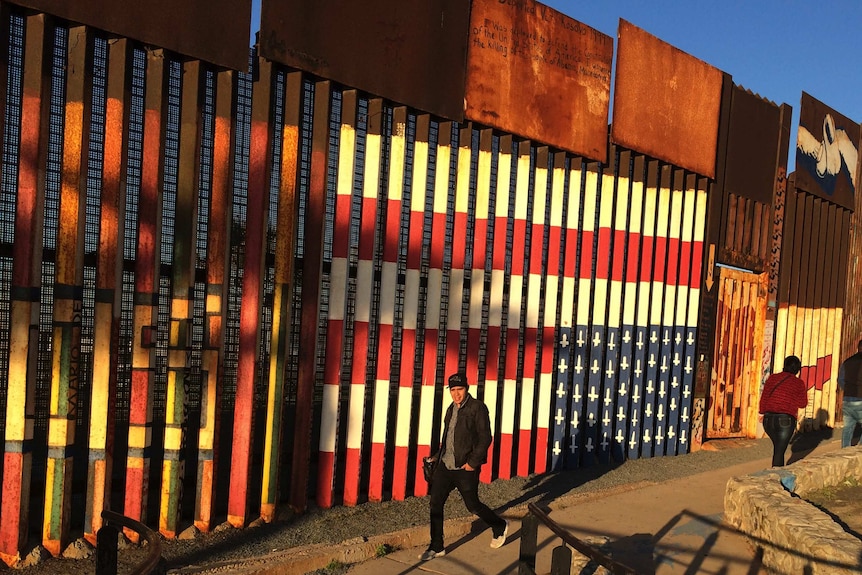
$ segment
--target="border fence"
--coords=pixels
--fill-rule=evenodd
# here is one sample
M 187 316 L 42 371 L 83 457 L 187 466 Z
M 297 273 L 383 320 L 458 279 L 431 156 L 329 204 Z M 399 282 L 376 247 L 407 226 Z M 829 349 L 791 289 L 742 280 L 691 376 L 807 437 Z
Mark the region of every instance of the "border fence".
M 0 3 L 2 113 L 0 117 L 0 415 L 3 441 L 0 555 L 12 565 L 35 540 L 56 556 L 78 535 L 94 543 L 105 509 L 117 512 L 174 537 L 191 524 L 206 532 L 225 519 L 240 528 L 259 516 L 272 522 L 280 505 L 303 511 L 311 500 L 323 507 L 426 495 L 420 462 L 439 441 L 447 375 L 462 370 L 491 412 L 494 440 L 480 478 L 485 482 L 639 458 L 686 454 L 710 437 L 756 437 L 760 381 L 789 352 L 802 356 L 811 397 L 803 425 L 833 425 L 846 289 L 853 276 L 849 243 L 856 180 L 843 173 L 850 196 L 827 195 L 802 177 L 787 178 L 789 110 L 735 86 L 730 77 L 622 21 L 620 27 L 613 123 L 608 127 L 612 40 L 531 0 L 521 3 L 453 3 L 468 71 L 439 94 L 424 86 L 421 103 L 403 102 L 369 91 L 364 82 L 392 90 L 370 59 L 356 86 L 343 83 L 337 60 L 265 28 L 244 70 L 194 38 L 186 53 L 154 44 L 147 24 L 137 38 L 102 29 L 84 13 L 47 15 L 34 2 Z M 549 99 L 536 121 L 481 81 L 505 57 L 516 83 L 544 51 L 529 99 Z M 860 128 L 806 95 L 802 102 L 818 123 L 827 113 L 858 142 Z M 542 20 L 588 41 L 590 56 L 540 27 Z M 550 98 L 539 80 L 556 75 L 573 100 Z M 265 4 L 263 14 L 286 9 L 300 26 L 316 16 Z M 666 76 L 698 88 L 674 97 Z M 269 59 L 267 52 L 307 63 L 302 66 Z M 381 46 L 391 56 L 395 40 L 384 35 Z

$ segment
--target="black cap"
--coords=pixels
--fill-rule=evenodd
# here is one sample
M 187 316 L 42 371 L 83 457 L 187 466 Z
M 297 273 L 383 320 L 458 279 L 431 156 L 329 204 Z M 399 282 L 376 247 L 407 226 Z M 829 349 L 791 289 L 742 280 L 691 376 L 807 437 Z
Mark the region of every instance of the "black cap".
M 449 377 L 448 382 L 448 386 L 450 389 L 454 387 L 469 387 L 466 376 L 461 373 L 455 373 Z

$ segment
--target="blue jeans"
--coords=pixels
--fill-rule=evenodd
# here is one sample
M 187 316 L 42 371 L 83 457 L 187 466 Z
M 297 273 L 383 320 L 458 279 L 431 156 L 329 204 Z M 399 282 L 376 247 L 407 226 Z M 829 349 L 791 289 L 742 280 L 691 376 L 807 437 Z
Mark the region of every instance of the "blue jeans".
M 842 434 L 842 447 L 850 447 L 857 423 L 862 423 L 862 398 L 850 397 L 844 397 L 842 408 L 844 423 Z
M 785 453 L 791 438 L 796 429 L 796 420 L 793 416 L 786 414 L 768 412 L 764 414 L 763 423 L 764 430 L 773 442 L 773 448 L 772 467 L 782 467 L 785 463 Z

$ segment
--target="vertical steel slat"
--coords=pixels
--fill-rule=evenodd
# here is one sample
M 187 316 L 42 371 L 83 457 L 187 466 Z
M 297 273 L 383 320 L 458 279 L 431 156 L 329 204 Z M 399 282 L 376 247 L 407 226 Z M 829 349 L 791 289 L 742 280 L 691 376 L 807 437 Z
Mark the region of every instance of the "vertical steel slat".
M 373 404 L 371 416 L 371 446 L 369 461 L 370 470 L 369 485 L 369 501 L 381 501 L 383 496 L 384 458 L 387 445 L 388 413 L 392 370 L 392 366 L 398 362 L 401 350 L 394 346 L 394 335 L 401 326 L 394 324 L 397 313 L 397 292 L 403 293 L 403 282 L 399 287 L 398 258 L 406 147 L 407 111 L 403 106 L 393 109 L 391 133 L 387 134 L 389 143 L 386 190 L 378 216 L 382 237 L 381 255 L 380 298 L 376 348 L 377 352 L 376 375 L 373 386 Z M 383 191 L 383 181 L 379 189 Z
M 736 208 L 736 225 L 735 234 L 731 239 L 734 251 L 739 254 L 748 253 L 747 246 L 751 231 L 751 225 L 750 210 L 751 200 L 743 197 L 737 197 Z
M 284 424 L 285 374 L 290 346 L 291 306 L 295 263 L 296 233 L 299 208 L 297 189 L 299 181 L 299 127 L 301 112 L 303 76 L 299 72 L 286 74 L 284 84 L 284 123 L 281 134 L 270 133 L 272 138 L 281 138 L 281 175 L 277 194 L 276 237 L 271 339 L 268 378 L 262 468 L 261 505 L 261 517 L 268 522 L 274 521 L 279 490 L 280 470 L 282 464 Z
M 780 370 L 784 358 L 788 355 L 787 351 L 788 347 L 792 347 L 792 336 L 790 331 L 791 319 L 791 269 L 787 266 L 780 266 L 777 284 L 777 309 L 775 331 L 775 340 L 773 356 L 773 371 Z M 797 206 L 795 189 L 789 189 L 785 204 L 785 217 L 782 229 L 782 246 L 781 253 L 795 257 L 794 244 L 794 234 Z
M 727 192 L 725 200 L 722 204 L 723 216 L 723 220 L 725 223 L 724 237 L 722 246 L 728 250 L 733 251 L 734 247 L 734 240 L 736 236 L 736 229 L 739 224 L 737 221 L 737 204 L 741 199 L 735 194 Z
M 477 383 L 476 397 L 484 398 L 484 382 L 479 375 L 485 371 L 479 360 L 487 361 L 487 303 L 488 299 L 484 289 L 487 258 L 488 254 L 488 224 L 491 180 L 492 176 L 492 130 L 487 130 L 473 131 L 478 147 L 473 152 L 473 156 L 476 160 L 475 186 L 471 185 L 472 198 L 469 219 L 472 223 L 472 248 L 472 260 L 465 263 L 465 267 L 470 271 L 469 293 L 467 320 L 466 365 L 468 381 Z
M 632 413 L 638 417 L 636 422 L 632 420 L 632 442 L 637 441 L 637 452 L 630 446 L 629 457 L 650 456 L 643 448 L 648 435 L 651 439 L 650 428 L 651 422 L 646 415 L 648 410 L 644 407 L 650 402 L 648 390 L 649 386 L 650 341 L 652 337 L 650 308 L 653 286 L 653 267 L 657 259 L 655 253 L 657 241 L 656 232 L 659 192 L 659 165 L 656 160 L 646 161 L 643 197 L 643 215 L 641 252 L 637 296 L 635 369 L 636 381 L 632 398 L 634 405 L 639 405 L 640 409 Z
M 221 415 L 221 402 L 224 385 L 225 333 L 229 282 L 227 276 L 230 240 L 231 204 L 231 169 L 236 136 L 232 124 L 232 114 L 236 104 L 236 73 L 226 70 L 215 74 L 215 112 L 213 136 L 212 183 L 210 194 L 209 219 L 206 264 L 207 284 L 202 365 L 205 378 L 203 383 L 201 425 L 198 447 L 198 474 L 194 525 L 202 531 L 209 532 L 212 526 L 218 462 L 219 458 L 217 442 Z
M 569 408 L 576 403 L 574 399 L 574 388 L 571 382 L 574 366 L 572 360 L 574 305 L 576 278 L 576 263 L 577 249 L 580 182 L 580 158 L 571 158 L 567 165 L 568 169 L 564 176 L 563 207 L 565 219 L 562 223 L 565 227 L 562 231 L 562 254 L 560 288 L 559 321 L 559 331 L 557 335 L 557 355 L 555 368 L 553 417 L 555 423 L 551 440 L 550 461 L 551 470 L 557 471 L 574 464 L 578 429 Z
M 454 212 L 447 213 L 446 237 L 451 239 L 447 244 L 447 249 L 451 250 L 449 266 L 444 265 L 443 276 L 444 287 L 448 279 L 448 288 L 445 342 L 444 379 L 457 372 L 464 365 L 460 351 L 461 347 L 462 313 L 465 289 L 465 254 L 467 239 L 468 206 L 470 190 L 470 175 L 472 148 L 472 129 L 470 123 L 459 125 L 457 129 L 458 143 L 455 153 L 456 170 L 454 176 L 454 181 L 450 181 L 449 193 L 453 195 Z M 450 400 L 449 394 L 445 393 L 443 401 L 444 409 L 448 407 Z M 476 381 L 471 381 L 470 392 L 475 398 L 476 392 Z
M 443 374 L 439 374 L 437 369 L 438 359 L 437 355 L 442 315 L 441 305 L 444 253 L 446 242 L 445 236 L 451 150 L 450 143 L 453 125 L 450 121 L 438 124 L 434 172 L 429 176 L 433 178 L 433 195 L 431 199 L 430 229 L 427 234 L 427 258 L 428 272 L 425 308 L 424 354 L 417 441 L 417 468 L 420 464 L 421 458 L 437 451 L 440 430 L 435 429 L 435 422 L 439 422 L 440 410 L 436 400 L 438 395 L 437 381 L 443 379 Z M 420 483 L 422 487 L 416 490 L 416 495 L 424 495 L 427 485 Z
M 668 454 L 668 421 L 671 415 L 671 401 L 673 385 L 673 362 L 677 344 L 682 339 L 678 332 L 678 322 L 680 295 L 685 292 L 680 280 L 680 260 L 683 247 L 681 242 L 684 195 L 680 170 L 670 170 L 670 210 L 666 243 L 667 247 L 664 297 L 662 317 L 661 346 L 661 357 L 659 363 L 659 375 L 656 414 L 656 433 L 658 444 L 658 454 Z
M 68 542 L 71 507 L 72 451 L 74 443 L 81 369 L 80 357 L 82 308 L 84 220 L 86 190 L 87 150 L 89 138 L 89 92 L 91 79 L 88 64 L 91 58 L 93 38 L 83 26 L 69 30 L 61 186 L 56 251 L 56 277 L 53 326 L 53 363 L 48 428 L 48 454 L 42 544 L 54 556 L 60 555 Z
M 824 310 L 823 301 L 823 295 L 828 293 L 828 285 L 831 278 L 825 275 L 825 263 L 827 255 L 825 250 L 828 203 L 818 198 L 814 203 L 814 211 L 812 215 L 813 224 L 809 227 L 810 241 L 810 260 L 808 286 L 807 308 L 810 319 L 807 325 L 807 335 L 805 343 L 803 366 L 808 368 L 806 381 L 811 391 L 809 405 L 805 412 L 806 418 L 812 418 L 816 415 L 821 393 L 822 386 L 816 379 L 816 369 L 820 358 L 818 350 L 820 340 L 825 337 L 824 326 L 821 326 L 821 316 Z
M 269 179 L 271 139 L 270 110 L 274 70 L 269 62 L 259 58 L 259 80 L 255 83 L 252 97 L 248 176 L 248 196 L 245 241 L 245 253 L 242 286 L 242 301 L 239 323 L 239 348 L 230 475 L 230 491 L 228 499 L 228 521 L 236 527 L 244 527 L 249 509 L 249 478 L 251 462 L 251 445 L 254 426 L 254 385 L 260 375 L 257 366 L 258 352 L 261 335 L 260 320 L 262 307 L 265 248 L 265 235 L 268 227 Z
M 516 404 L 519 399 L 518 387 L 520 342 L 524 319 L 521 315 L 522 302 L 525 280 L 525 253 L 527 204 L 529 200 L 530 141 L 523 141 L 518 144 L 518 152 L 515 176 L 514 202 L 509 212 L 514 215 L 509 225 L 513 226 L 513 241 L 510 259 L 509 297 L 505 363 L 500 444 L 499 477 L 503 479 L 511 479 L 513 471 L 513 458 L 516 448 L 514 433 L 516 424 Z
M 625 271 L 630 259 L 637 259 L 638 237 L 633 233 L 629 222 L 630 212 L 633 202 L 630 196 L 632 184 L 630 169 L 631 152 L 621 151 L 614 153 L 614 179 L 615 201 L 611 233 L 612 241 L 609 283 L 607 356 L 603 366 L 612 401 L 606 406 L 610 423 L 608 427 L 609 457 L 618 462 L 624 461 L 624 445 L 626 441 L 626 429 L 630 379 L 630 353 L 631 331 L 624 321 L 627 300 L 623 297 L 626 287 Z
M 529 266 L 525 271 L 525 300 L 523 368 L 521 387 L 519 437 L 518 441 L 517 474 L 525 478 L 530 474 L 537 447 L 535 442 L 538 425 L 535 419 L 537 404 L 542 399 L 537 396 L 538 375 L 537 368 L 541 363 L 539 341 L 543 293 L 542 292 L 544 269 L 543 249 L 549 176 L 549 152 L 547 147 L 541 146 L 535 152 L 536 159 L 533 174 L 533 187 L 531 195 L 532 211 L 532 220 L 526 223 L 530 246 Z
M 354 89 L 342 92 L 341 107 L 341 124 L 339 138 L 338 176 L 335 200 L 329 292 L 329 313 L 325 354 L 324 378 L 317 480 L 316 504 L 326 509 L 334 504 L 336 458 L 339 445 L 344 443 L 344 438 L 339 438 L 339 430 L 343 429 L 341 422 L 347 414 L 341 411 L 341 392 L 342 370 L 350 370 L 350 358 L 344 355 L 346 301 L 347 297 L 351 211 L 356 150 L 357 93 Z M 289 128 L 286 121 L 285 132 Z
M 405 198 L 405 173 L 408 168 L 406 164 L 408 111 L 405 107 L 395 107 L 392 112 L 392 123 L 389 138 L 389 158 L 387 190 L 385 200 L 385 222 L 380 222 L 384 234 L 382 250 L 377 367 L 375 390 L 371 454 L 370 499 L 374 501 L 382 501 L 385 477 L 392 477 L 392 494 L 394 499 L 404 499 L 406 469 L 396 470 L 393 460 L 386 457 L 387 452 L 395 449 L 397 425 L 404 420 L 402 399 L 410 394 L 402 391 L 400 371 L 404 354 L 403 341 L 404 325 L 403 321 L 406 277 L 401 259 L 402 243 L 406 244 L 408 229 L 402 236 L 402 218 L 406 207 L 409 213 L 409 197 Z
M 835 299 L 836 303 L 835 332 L 835 343 L 833 351 L 832 377 L 833 381 L 837 381 L 837 374 L 839 367 L 839 363 L 845 356 L 841 353 L 847 348 L 857 344 L 860 336 L 857 332 L 847 336 L 848 341 L 842 344 L 842 340 L 847 331 L 842 331 L 845 316 L 848 320 L 854 321 L 853 313 L 858 300 L 848 297 L 848 288 L 856 287 L 855 283 L 848 285 L 850 242 L 846 241 L 840 241 L 839 254 L 835 272 L 836 290 Z M 851 211 L 842 208 L 837 216 L 836 223 L 837 238 L 851 238 Z M 854 265 L 854 271 L 859 270 Z M 830 421 L 834 420 L 830 416 Z
M 791 330 L 789 335 L 790 347 L 787 354 L 799 355 L 804 339 L 804 302 L 805 294 L 800 277 L 802 270 L 807 269 L 807 245 L 804 241 L 805 237 L 803 230 L 807 229 L 807 217 L 810 212 L 810 196 L 806 198 L 803 192 L 797 191 L 796 198 L 797 206 L 795 226 L 793 230 L 794 246 L 794 256 L 792 260 L 796 265 L 787 267 L 791 275 Z
M 406 497 L 408 485 L 407 460 L 403 448 L 409 440 L 409 424 L 412 411 L 412 381 L 415 346 L 411 344 L 410 336 L 415 334 L 415 306 L 411 305 L 411 296 L 415 296 L 418 283 L 408 286 L 407 265 L 407 250 L 410 244 L 412 213 L 413 150 L 415 150 L 415 121 L 411 123 L 411 116 L 406 108 L 396 108 L 393 112 L 393 131 L 391 135 L 389 187 L 398 189 L 388 195 L 387 228 L 393 237 L 387 238 L 386 249 L 394 251 L 390 257 L 384 252 L 384 266 L 391 256 L 394 260 L 395 279 L 393 283 L 394 293 L 393 342 L 392 359 L 389 365 L 388 397 L 386 403 L 388 422 L 385 438 L 386 446 L 384 457 L 386 464 L 384 478 L 391 477 L 391 491 L 393 500 L 402 500 Z M 399 447 L 405 457 L 398 459 Z M 393 202 L 394 198 L 400 196 L 401 202 Z M 384 299 L 391 292 L 384 290 Z M 382 488 L 386 490 L 386 479 Z M 398 146 L 404 146 L 403 153 Z M 404 130 L 400 137 L 397 132 Z
M 628 381 L 625 420 L 621 426 L 625 431 L 624 444 L 622 452 L 625 458 L 637 458 L 640 444 L 638 423 L 640 419 L 643 364 L 642 354 L 638 353 L 643 344 L 643 332 L 638 323 L 638 293 L 640 288 L 639 275 L 643 263 L 644 229 L 645 175 L 646 161 L 644 155 L 636 155 L 631 163 L 631 189 L 629 204 L 628 229 L 629 241 L 627 250 L 623 304 L 623 331 L 621 355 L 626 358 L 629 365 L 626 369 L 621 366 L 621 379 L 625 377 Z M 624 154 L 620 164 L 628 170 L 629 162 Z
M 512 153 L 512 136 L 504 135 L 498 138 L 496 186 L 493 192 L 489 189 L 494 198 L 494 213 L 489 215 L 489 231 L 493 225 L 493 236 L 489 237 L 488 249 L 490 258 L 489 310 L 487 334 L 486 365 L 484 388 L 484 402 L 488 406 L 494 442 L 489 448 L 488 460 L 480 472 L 480 479 L 486 483 L 496 476 L 495 470 L 499 459 L 496 455 L 499 451 L 502 406 L 500 401 L 501 355 L 502 328 L 504 319 L 504 291 L 508 281 L 506 273 L 506 244 L 508 220 L 511 198 L 510 181 L 514 157 Z
M 488 407 L 493 439 L 495 435 L 495 427 L 497 412 L 496 398 L 497 386 L 492 384 L 490 391 L 494 399 L 489 398 L 487 386 L 488 375 L 487 366 L 489 354 L 496 359 L 499 346 L 499 339 L 489 340 L 488 335 L 490 329 L 491 301 L 490 290 L 484 290 L 487 282 L 490 286 L 493 251 L 492 247 L 493 236 L 489 235 L 489 230 L 493 230 L 493 223 L 491 187 L 494 167 L 493 146 L 494 137 L 492 130 L 486 129 L 478 132 L 478 141 L 475 196 L 473 204 L 473 256 L 471 264 L 471 273 L 467 352 L 467 366 L 468 380 L 477 382 L 477 397 L 482 400 Z M 487 462 L 480 470 L 480 481 L 490 482 L 491 472 L 490 466 Z M 494 447 L 493 440 L 486 455 L 489 462 L 492 457 Z
M 405 497 L 409 493 L 417 494 L 425 488 L 420 458 L 410 461 L 411 446 L 417 446 L 418 440 L 416 425 L 420 403 L 413 400 L 421 389 L 422 353 L 418 346 L 420 326 L 418 322 L 420 305 L 421 267 L 427 186 L 428 179 L 430 115 L 420 115 L 416 119 L 413 153 L 407 246 L 403 260 L 405 277 L 402 346 L 399 371 L 398 408 L 395 436 L 393 498 Z M 411 462 L 414 469 L 413 475 L 408 474 Z M 400 492 L 404 483 L 404 493 Z
M 431 133 L 432 123 L 429 116 L 420 116 L 417 121 L 416 144 L 414 155 L 414 187 L 411 198 L 410 244 L 408 248 L 408 292 L 406 296 L 415 302 L 416 312 L 416 329 L 412 337 L 415 341 L 415 353 L 416 368 L 412 396 L 416 399 L 411 416 L 414 428 L 411 433 L 411 441 L 416 447 L 415 466 L 414 495 L 423 497 L 427 492 L 428 486 L 422 472 L 422 458 L 428 455 L 432 436 L 431 423 L 433 416 L 436 348 L 432 345 L 429 328 L 431 324 L 430 313 L 440 303 L 431 301 L 429 265 L 433 239 L 432 234 L 435 212 L 433 208 L 435 199 L 433 186 L 436 182 L 436 173 L 432 164 L 436 159 L 436 142 L 432 143 Z M 410 289 L 411 281 L 416 283 L 415 291 Z M 436 333 L 436 323 L 431 329 Z
M 160 261 L 161 227 L 159 220 L 161 212 L 163 159 L 162 150 L 164 138 L 166 83 L 166 68 L 163 52 L 150 52 L 147 57 L 145 106 L 143 124 L 141 179 L 139 197 L 137 240 L 135 271 L 134 317 L 128 447 L 124 509 L 123 514 L 142 523 L 147 521 L 146 513 L 149 496 L 149 484 L 152 442 L 153 402 L 156 363 L 155 350 L 159 295 L 158 277 Z M 125 533 L 135 542 L 140 536 L 131 529 Z
M 697 404 L 694 399 L 694 393 L 697 380 L 696 367 L 699 334 L 701 297 L 704 262 L 707 247 L 705 243 L 707 219 L 708 195 L 707 191 L 709 184 L 706 178 L 696 178 L 692 175 L 690 179 L 698 181 L 690 187 L 696 190 L 696 215 L 693 233 L 691 283 L 689 298 L 687 325 L 685 378 L 683 383 L 679 441 L 685 445 L 685 450 L 690 451 L 695 440 L 702 442 L 702 434 L 704 429 L 702 399 Z
M 837 368 L 841 359 L 839 354 L 834 353 L 836 339 L 836 310 L 837 304 L 836 297 L 838 280 L 837 276 L 838 256 L 841 248 L 837 246 L 841 241 L 835 232 L 840 229 L 840 223 L 838 219 L 839 209 L 836 205 L 829 205 L 826 228 L 833 231 L 826 236 L 824 277 L 828 278 L 829 286 L 823 295 L 821 304 L 824 309 L 824 326 L 825 336 L 821 338 L 818 348 L 817 382 L 821 387 L 821 405 L 825 414 L 821 411 L 816 412 L 815 427 L 820 428 L 824 426 L 834 427 L 834 418 L 836 406 L 837 376 Z
M 518 435 L 514 436 L 513 452 L 514 473 L 518 476 L 529 475 L 530 452 L 532 439 L 532 409 L 535 392 L 535 381 L 536 335 L 538 325 L 537 300 L 531 292 L 534 286 L 540 285 L 540 278 L 532 282 L 534 260 L 538 260 L 541 269 L 541 253 L 533 259 L 535 244 L 534 227 L 535 217 L 544 218 L 544 199 L 546 195 L 546 186 L 542 191 L 540 211 L 534 209 L 539 180 L 546 184 L 547 169 L 539 166 L 539 151 L 533 143 L 523 156 L 523 169 L 519 166 L 517 183 L 526 191 L 522 204 L 523 212 L 517 215 L 514 255 L 522 265 L 522 283 L 519 298 L 510 300 L 510 308 L 520 314 L 520 327 L 517 352 L 520 358 L 516 370 L 514 410 Z M 547 153 L 542 155 L 547 166 Z M 541 238 L 537 242 L 541 247 Z
M 84 531 L 85 537 L 95 545 L 97 533 L 103 523 L 100 512 L 110 507 L 112 453 L 114 426 L 120 311 L 120 295 L 118 291 L 122 283 L 122 255 L 119 247 L 124 244 L 125 198 L 122 183 L 126 172 L 129 81 L 131 77 L 131 51 L 127 40 L 122 39 L 109 45 L 105 126 L 102 175 L 101 207 L 94 318 L 93 380 L 90 417 L 88 482 Z
M 598 232 L 595 227 L 599 200 L 599 164 L 591 163 L 586 168 L 582 205 L 582 221 L 580 239 L 580 252 L 576 310 L 577 318 L 577 360 L 583 369 L 576 380 L 582 388 L 583 404 L 580 409 L 584 420 L 580 422 L 581 430 L 581 451 L 579 455 L 581 465 L 590 466 L 595 462 L 595 453 L 598 433 L 596 428 L 598 421 L 597 411 L 600 391 L 597 387 L 597 375 L 600 368 L 591 351 L 593 335 L 591 329 L 594 299 L 604 295 L 596 293 L 599 289 L 594 272 L 596 256 L 596 244 Z
M 547 257 L 545 264 L 545 288 L 543 326 L 540 336 L 541 358 L 537 366 L 539 370 L 536 441 L 536 447 L 534 461 L 534 472 L 539 475 L 547 471 L 552 449 L 551 438 L 552 421 L 551 408 L 556 402 L 554 395 L 555 391 L 557 348 L 559 329 L 558 317 L 560 304 L 561 276 L 561 266 L 563 254 L 563 219 L 565 195 L 565 175 L 566 153 L 558 152 L 553 155 L 553 168 L 550 179 L 550 198 L 548 202 L 549 217 L 546 249 Z
M 758 201 L 756 205 L 760 213 L 756 212 L 756 222 L 759 227 L 756 231 L 757 237 L 756 250 L 755 254 L 760 262 L 768 268 L 771 263 L 771 255 L 770 250 L 772 246 L 771 242 L 772 220 L 772 204 L 764 204 Z
M 678 404 L 672 418 L 675 435 L 669 439 L 675 455 L 688 452 L 687 406 L 691 388 L 691 379 L 694 369 L 694 352 L 692 347 L 695 342 L 693 326 L 696 326 L 697 311 L 691 295 L 697 291 L 698 276 L 693 272 L 697 267 L 695 261 L 703 256 L 696 239 L 696 229 L 699 224 L 698 215 L 698 191 L 696 187 L 696 175 L 686 174 L 680 184 L 685 194 L 681 243 L 683 247 L 680 263 L 680 283 L 682 290 L 676 323 L 682 338 L 681 344 L 676 347 L 676 352 L 674 376 L 677 384 L 672 391 L 672 400 Z
M 662 328 L 664 316 L 665 296 L 670 290 L 668 283 L 668 267 L 669 231 L 671 211 L 670 166 L 663 163 L 659 169 L 657 186 L 656 217 L 653 231 L 654 245 L 650 293 L 649 331 L 647 348 L 646 381 L 644 388 L 645 411 L 642 455 L 649 457 L 661 454 L 660 445 L 664 429 L 658 430 L 658 410 L 661 398 L 660 392 L 662 372 L 662 350 L 665 334 Z
M 184 481 L 185 465 L 184 448 L 188 422 L 188 405 L 187 390 L 190 385 L 190 359 L 196 249 L 197 214 L 200 167 L 201 65 L 199 61 L 184 62 L 181 96 L 179 147 L 174 233 L 174 240 L 172 248 L 170 322 L 168 344 L 167 387 L 163 460 L 159 528 L 160 533 L 169 538 L 176 537 L 179 531 L 182 485 Z
M 3 496 L 0 500 L 0 555 L 8 564 L 16 563 L 25 544 L 28 532 L 32 460 L 33 422 L 35 415 L 35 396 L 36 375 L 30 368 L 30 358 L 37 350 L 30 345 L 32 331 L 34 335 L 38 325 L 40 272 L 43 238 L 42 221 L 45 199 L 44 169 L 48 146 L 40 146 L 40 141 L 47 142 L 48 112 L 50 101 L 50 35 L 46 29 L 46 16 L 40 15 L 26 16 L 25 21 L 21 103 L 15 226 L 15 241 L 12 247 L 12 282 L 11 286 L 8 385 L 6 400 L 4 460 L 3 467 Z M 9 25 L 7 5 L 3 4 L 0 21 L 5 28 Z M 8 46 L 8 36 L 4 36 L 3 44 Z M 5 82 L 2 93 L 6 93 Z
M 591 399 L 591 405 L 595 405 L 594 442 L 593 448 L 598 462 L 607 463 L 610 459 L 610 444 L 612 436 L 611 418 L 614 389 L 607 374 L 606 353 L 619 320 L 610 320 L 608 299 L 612 283 L 611 266 L 613 258 L 613 217 L 616 195 L 615 176 L 617 156 L 614 151 L 609 165 L 602 168 L 597 187 L 597 203 L 598 221 L 594 236 L 594 248 L 593 297 L 589 337 L 590 374 L 589 378 L 591 395 L 596 395 L 595 399 Z
M 354 207 L 361 210 L 357 217 L 360 221 L 358 233 L 358 258 L 356 272 L 357 283 L 353 323 L 354 339 L 347 434 L 347 448 L 345 474 L 344 503 L 348 505 L 356 505 L 360 500 L 361 478 L 363 471 L 363 430 L 365 424 L 366 404 L 367 367 L 371 350 L 370 328 L 373 291 L 373 267 L 375 226 L 377 219 L 377 203 L 380 187 L 380 172 L 382 157 L 383 101 L 378 99 L 368 101 L 365 136 L 365 153 L 363 169 L 363 179 L 359 193 L 359 205 Z

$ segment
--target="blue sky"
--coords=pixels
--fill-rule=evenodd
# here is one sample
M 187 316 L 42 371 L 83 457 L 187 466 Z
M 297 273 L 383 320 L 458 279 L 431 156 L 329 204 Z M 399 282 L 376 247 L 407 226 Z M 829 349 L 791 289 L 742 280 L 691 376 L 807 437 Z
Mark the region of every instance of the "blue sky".
M 862 3 L 857 0 L 826 0 L 822 2 L 794 0 L 725 0 L 708 2 L 699 0 L 546 0 L 545 4 L 616 39 L 618 20 L 622 18 L 677 48 L 730 74 L 735 83 L 777 104 L 785 103 L 793 107 L 791 151 L 795 142 L 801 95 L 804 91 L 855 122 L 862 121 L 862 46 L 858 39 L 862 32 Z M 259 0 L 253 0 L 252 28 L 259 26 Z M 796 163 L 791 152 L 790 169 Z

